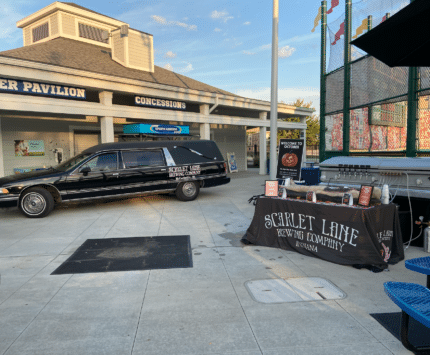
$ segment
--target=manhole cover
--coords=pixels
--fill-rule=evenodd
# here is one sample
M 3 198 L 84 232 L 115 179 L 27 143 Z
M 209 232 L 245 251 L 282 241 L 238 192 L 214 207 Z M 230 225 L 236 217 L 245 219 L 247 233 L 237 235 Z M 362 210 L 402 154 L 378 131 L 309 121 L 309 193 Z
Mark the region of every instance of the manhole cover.
M 341 299 L 346 297 L 346 294 L 329 281 L 325 279 L 316 277 L 310 277 L 306 278 L 276 279 L 259 280 L 249 281 L 244 284 L 253 299 L 258 302 L 265 303 L 281 303 L 290 302 L 315 301 Z

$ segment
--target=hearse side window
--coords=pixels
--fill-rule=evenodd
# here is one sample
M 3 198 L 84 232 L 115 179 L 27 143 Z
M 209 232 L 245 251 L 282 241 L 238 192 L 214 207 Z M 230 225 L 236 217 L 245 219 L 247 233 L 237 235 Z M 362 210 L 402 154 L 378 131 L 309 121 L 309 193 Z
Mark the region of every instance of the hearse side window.
M 80 169 L 81 170 L 85 167 L 90 167 L 92 172 L 93 171 L 102 171 L 117 170 L 117 154 L 115 153 L 109 153 L 105 154 L 102 154 L 92 159 L 83 165 Z
M 141 151 L 123 151 L 122 156 L 125 168 L 136 168 L 141 167 L 156 166 L 165 165 L 165 164 L 162 152 L 158 150 L 143 150 Z

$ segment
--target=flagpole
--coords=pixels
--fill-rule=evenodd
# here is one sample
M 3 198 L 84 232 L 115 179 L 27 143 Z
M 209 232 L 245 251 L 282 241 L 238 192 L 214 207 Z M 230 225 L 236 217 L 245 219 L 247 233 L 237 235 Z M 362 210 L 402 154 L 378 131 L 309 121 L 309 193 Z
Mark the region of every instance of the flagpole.
M 325 143 L 325 131 L 326 127 L 325 122 L 325 118 L 326 88 L 326 58 L 327 20 L 327 4 L 326 0 L 322 0 L 321 5 L 321 10 L 320 14 L 321 18 L 321 51 L 320 74 L 320 135 L 319 158 L 319 162 L 325 161 L 325 152 L 326 148 Z
M 270 180 L 276 180 L 277 170 L 277 156 L 276 152 L 277 144 L 277 122 L 278 114 L 277 110 L 278 92 L 278 33 L 279 11 L 279 5 L 278 0 L 273 0 L 273 12 L 272 35 L 272 51 L 271 74 L 271 102 L 270 125 Z

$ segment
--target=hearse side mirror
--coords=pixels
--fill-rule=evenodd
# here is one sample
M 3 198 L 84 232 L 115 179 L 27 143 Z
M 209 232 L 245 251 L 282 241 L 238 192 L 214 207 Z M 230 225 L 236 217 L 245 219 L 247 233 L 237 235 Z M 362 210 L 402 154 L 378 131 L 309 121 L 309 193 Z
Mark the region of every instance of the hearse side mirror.
M 82 167 L 84 168 L 80 169 L 80 173 L 83 173 L 84 176 L 88 175 L 89 172 L 91 172 L 91 168 L 89 166 L 85 166 L 87 167 Z

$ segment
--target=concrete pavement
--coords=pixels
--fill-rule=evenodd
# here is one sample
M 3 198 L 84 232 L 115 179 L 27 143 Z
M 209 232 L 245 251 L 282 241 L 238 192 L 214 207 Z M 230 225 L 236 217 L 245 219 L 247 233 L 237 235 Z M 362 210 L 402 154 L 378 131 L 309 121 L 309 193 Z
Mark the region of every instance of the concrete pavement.
M 196 201 L 183 203 L 173 197 L 163 196 L 59 206 L 45 219 L 26 219 L 15 209 L 0 211 L 0 354 L 85 354 L 206 355 L 363 354 L 410 354 L 400 342 L 371 317 L 370 313 L 399 312 L 399 308 L 383 292 L 383 282 L 393 280 L 425 284 L 425 276 L 405 269 L 404 261 L 389 267 L 389 271 L 377 273 L 334 264 L 287 251 L 257 246 L 243 246 L 239 241 L 250 224 L 255 207 L 247 202 L 251 196 L 262 193 L 265 176 L 260 176 L 254 171 L 231 174 L 232 182 L 228 185 L 202 190 Z M 194 268 L 69 275 L 49 275 L 87 239 L 169 235 L 191 235 Z M 328 279 L 348 295 L 342 300 L 268 304 L 255 302 L 245 287 L 246 281 L 276 278 L 312 277 Z M 411 247 L 406 251 L 406 259 L 427 255 L 421 248 Z

